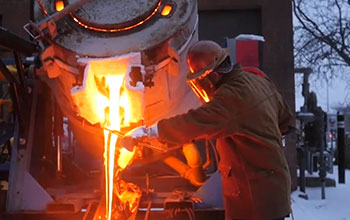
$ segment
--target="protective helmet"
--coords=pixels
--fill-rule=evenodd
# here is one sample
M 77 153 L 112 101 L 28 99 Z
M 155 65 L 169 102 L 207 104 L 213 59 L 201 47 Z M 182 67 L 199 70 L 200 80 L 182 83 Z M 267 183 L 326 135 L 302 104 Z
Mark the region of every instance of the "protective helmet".
M 221 73 L 226 73 L 232 71 L 232 65 L 228 57 L 228 50 L 220 47 L 217 43 L 212 41 L 204 40 L 194 43 L 189 49 L 187 55 L 187 63 L 190 71 L 187 76 L 187 82 L 195 93 L 201 100 L 203 102 L 209 102 L 212 98 L 213 95 L 216 88 L 216 85 L 215 85 L 220 77 Z

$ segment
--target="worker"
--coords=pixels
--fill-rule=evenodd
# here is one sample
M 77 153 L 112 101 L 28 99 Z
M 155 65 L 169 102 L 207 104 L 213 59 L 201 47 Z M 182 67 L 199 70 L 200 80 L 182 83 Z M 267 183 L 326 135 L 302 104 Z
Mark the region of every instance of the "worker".
M 232 64 L 228 55 L 228 50 L 221 47 L 213 41 L 198 41 L 189 48 L 187 55 L 187 63 L 190 71 L 187 77 L 188 84 L 204 104 L 196 109 L 191 109 L 187 113 L 161 120 L 151 127 L 142 126 L 129 131 L 121 141 L 121 145 L 131 150 L 135 143 L 146 139 L 155 138 L 164 143 L 180 145 L 199 139 L 217 139 L 217 148 L 220 160 L 218 168 L 221 174 L 226 220 L 281 220 L 290 213 L 290 192 L 291 186 L 290 175 L 282 144 L 282 134 L 287 131 L 292 119 L 292 114 L 288 106 L 273 84 L 262 71 L 256 70 L 249 72 L 245 71 L 240 64 Z

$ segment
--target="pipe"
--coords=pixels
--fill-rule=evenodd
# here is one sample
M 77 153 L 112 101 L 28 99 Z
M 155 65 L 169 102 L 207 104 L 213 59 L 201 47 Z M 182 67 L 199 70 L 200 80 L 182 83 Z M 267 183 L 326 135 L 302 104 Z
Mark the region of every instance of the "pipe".
M 1 74 L 6 78 L 10 85 L 11 91 L 11 97 L 13 101 L 14 105 L 14 109 L 17 115 L 20 125 L 20 136 L 22 137 L 25 133 L 25 128 L 26 126 L 24 116 L 22 101 L 20 92 L 18 88 L 19 84 L 17 80 L 11 73 L 1 59 L 0 60 L 0 74 Z
M 163 160 L 165 164 L 172 168 L 183 177 L 185 178 L 186 174 L 185 176 L 186 173 L 190 168 L 185 164 L 177 158 L 173 156 L 169 156 Z
M 345 128 L 344 115 L 338 112 L 337 115 L 337 138 L 338 158 L 338 182 L 341 184 L 345 184 Z
M 21 84 L 21 93 L 23 94 L 24 98 L 24 102 L 28 101 L 27 100 L 27 94 L 28 88 L 26 82 L 26 80 L 24 74 L 24 70 L 23 65 L 20 54 L 16 51 L 13 52 L 14 55 L 16 66 L 18 76 L 20 84 Z
M 206 162 L 202 165 L 204 166 L 202 166 L 204 170 L 208 168 L 212 162 L 210 155 L 210 146 L 209 148 L 210 143 L 208 139 L 205 140 L 206 154 Z
M 168 157 L 163 160 L 165 164 L 172 168 L 177 172 L 184 178 L 186 179 L 192 184 L 196 186 L 200 186 L 204 184 L 206 177 L 204 171 L 202 167 L 202 160 L 200 155 L 197 149 L 196 145 L 192 144 L 187 144 L 183 146 L 183 152 L 185 157 L 187 161 L 187 165 L 177 158 L 173 156 Z
M 191 144 L 185 144 L 183 147 L 183 152 L 188 164 L 191 169 L 190 168 L 188 179 L 193 182 L 194 182 L 196 186 L 200 186 L 204 184 L 206 177 L 202 164 L 202 159 L 200 153 L 197 148 L 197 146 L 193 143 L 189 143 Z
M 50 21 L 57 22 L 67 15 L 68 15 L 76 10 L 80 8 L 85 4 L 89 2 L 91 0 L 80 0 L 68 5 L 63 10 L 56 12 L 37 23 L 41 30 L 42 30 L 48 27 L 48 24 Z
M 202 165 L 202 159 L 196 145 L 192 143 L 189 144 L 187 144 L 183 145 L 183 153 L 187 161 L 187 164 L 192 168 L 196 168 Z
M 149 220 L 149 218 L 151 210 L 152 201 L 149 201 L 147 206 L 147 210 L 145 215 L 144 220 Z
M 58 173 L 62 172 L 62 151 L 61 140 L 61 136 L 57 136 L 57 172 L 60 172 Z
M 57 158 L 57 171 L 58 173 L 62 172 L 62 137 L 64 136 L 63 121 L 63 116 L 61 111 L 57 105 L 57 103 L 55 104 L 56 106 L 54 116 L 54 134 L 56 138 L 56 146 L 57 150 L 56 154 Z

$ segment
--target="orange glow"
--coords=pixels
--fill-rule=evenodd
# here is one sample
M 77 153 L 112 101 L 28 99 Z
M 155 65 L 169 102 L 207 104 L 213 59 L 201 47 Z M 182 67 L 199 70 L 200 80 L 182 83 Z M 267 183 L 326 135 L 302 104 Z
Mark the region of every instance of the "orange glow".
M 205 90 L 198 88 L 196 84 L 191 80 L 189 81 L 191 85 L 191 86 L 197 97 L 202 98 L 205 102 L 209 102 L 210 100 Z
M 100 124 L 103 129 L 104 139 L 104 148 L 105 198 L 105 208 L 101 214 L 101 218 L 105 220 L 115 219 L 120 215 L 136 212 L 141 196 L 141 191 L 139 187 L 132 183 L 125 183 L 120 179 L 120 175 L 133 161 L 135 156 L 140 156 L 137 145 L 131 153 L 118 144 L 118 138 L 122 136 L 121 130 L 127 128 L 131 128 L 131 125 L 142 123 L 144 112 L 144 86 L 139 84 L 135 87 L 130 84 L 130 77 L 129 72 L 134 65 L 141 65 L 141 55 L 137 53 L 124 54 L 126 55 L 104 58 L 81 58 L 80 62 L 85 63 L 83 85 L 72 89 L 71 95 L 79 111 L 79 115 L 88 121 L 93 124 Z
M 56 5 L 55 3 L 56 11 L 60 11 L 64 9 L 65 5 L 64 7 L 64 3 L 63 0 L 56 0 Z
M 113 130 L 120 131 L 121 125 L 128 122 L 131 117 L 128 113 L 130 110 L 130 103 L 125 94 L 125 89 L 122 89 L 124 84 L 124 74 L 119 75 L 111 75 L 105 76 L 109 90 L 108 107 L 105 112 L 105 122 L 104 137 L 105 149 L 104 156 L 105 172 L 106 194 L 106 216 L 108 220 L 111 220 L 112 216 L 114 216 L 115 208 L 114 203 L 123 204 L 118 207 L 128 208 L 131 213 L 136 212 L 138 203 L 141 196 L 141 191 L 137 186 L 131 183 L 126 183 L 119 178 L 120 172 L 126 168 L 132 161 L 136 151 L 136 147 L 132 153 L 117 145 L 118 135 L 112 132 Z M 120 110 L 124 108 L 124 112 Z
M 117 162 L 118 166 L 122 169 L 125 169 L 129 164 L 133 158 L 133 157 L 135 153 L 135 149 L 131 152 L 124 148 L 120 148 L 119 151 L 119 156 Z
M 120 28 L 113 28 L 109 29 L 96 27 L 90 26 L 86 24 L 78 18 L 71 13 L 72 14 L 70 14 L 74 21 L 84 28 L 100 32 L 111 32 L 111 33 L 115 32 L 119 32 L 129 30 L 137 27 L 143 24 L 153 17 L 159 10 L 159 9 L 161 5 L 162 1 L 159 1 L 156 7 L 152 13 L 147 17 L 141 21 L 133 25 L 128 26 Z
M 129 126 L 130 124 L 128 123 L 132 121 L 132 119 L 131 113 L 130 109 L 128 109 L 131 105 L 131 104 L 128 98 L 127 93 L 122 93 L 120 99 L 120 107 L 124 109 L 123 114 L 124 112 L 124 116 L 123 125 L 125 126 Z
M 173 8 L 172 5 L 165 5 L 162 10 L 161 13 L 162 16 L 169 16 L 172 11 Z
M 115 191 L 115 193 L 120 200 L 123 201 L 127 201 L 129 202 L 124 204 L 128 206 L 129 207 L 127 207 L 131 213 L 134 213 L 137 209 L 138 201 L 140 197 L 140 189 L 135 185 L 131 183 L 126 183 L 125 181 L 121 180 L 115 182 L 120 183 L 114 187 Z
M 108 83 L 110 93 L 109 96 L 109 111 L 106 115 L 105 119 L 107 120 L 105 125 L 107 129 L 104 130 L 104 135 L 105 151 L 104 156 L 105 160 L 106 192 L 106 209 L 107 219 L 110 220 L 112 215 L 112 210 L 114 178 L 115 150 L 116 143 L 118 136 L 115 134 L 110 132 L 110 130 L 120 130 L 119 103 L 119 92 L 123 82 L 123 76 L 109 76 L 105 78 Z
M 190 72 L 193 73 L 194 73 L 194 69 L 190 66 L 189 65 Z

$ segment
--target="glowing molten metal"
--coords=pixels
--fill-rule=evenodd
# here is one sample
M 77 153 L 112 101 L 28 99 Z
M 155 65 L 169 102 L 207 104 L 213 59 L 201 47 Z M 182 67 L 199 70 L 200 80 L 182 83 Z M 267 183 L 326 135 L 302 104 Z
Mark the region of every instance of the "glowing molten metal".
M 105 215 L 107 220 L 129 217 L 136 212 L 141 195 L 141 191 L 135 184 L 127 183 L 120 179 L 120 174 L 134 159 L 137 147 L 132 153 L 118 145 L 118 140 L 121 128 L 130 128 L 132 124 L 136 124 L 142 122 L 144 113 L 144 88 L 142 82 L 131 83 L 132 80 L 129 75 L 133 67 L 138 67 L 143 74 L 143 67 L 141 64 L 141 57 L 140 53 L 131 53 L 125 55 L 106 58 L 80 58 L 78 62 L 86 64 L 84 73 L 83 85 L 74 87 L 71 91 L 72 98 L 79 109 L 79 115 L 93 124 L 101 124 L 104 130 L 104 152 L 106 204 L 106 211 Z
M 105 121 L 104 138 L 105 148 L 104 157 L 105 162 L 106 200 L 106 214 L 108 220 L 112 219 L 113 213 L 119 210 L 113 210 L 116 208 L 120 210 L 128 210 L 132 213 L 135 212 L 140 198 L 140 191 L 138 187 L 130 183 L 126 183 L 119 178 L 120 172 L 126 168 L 131 162 L 135 153 L 135 149 L 132 153 L 116 145 L 118 137 L 116 134 L 111 132 L 111 130 L 115 130 L 120 131 L 122 122 L 127 123 L 126 121 L 129 117 L 130 107 L 126 93 L 121 93 L 124 80 L 124 75 L 119 76 L 109 76 L 105 78 L 109 89 L 109 106 L 106 111 L 105 115 L 106 123 Z M 114 201 L 114 195 L 116 195 L 118 201 Z M 114 206 L 113 207 L 114 203 L 118 205 Z
M 86 65 L 84 72 L 84 79 L 82 85 L 74 87 L 70 92 L 75 104 L 79 110 L 79 115 L 87 120 L 92 124 L 101 124 L 104 130 L 104 155 L 106 194 L 106 210 L 105 219 L 121 219 L 129 218 L 132 214 L 136 212 L 141 195 L 141 189 L 132 183 L 127 183 L 120 179 L 120 174 L 134 159 L 137 148 L 131 153 L 117 144 L 121 128 L 130 128 L 132 124 L 136 124 L 142 122 L 144 113 L 144 87 L 142 83 L 138 81 L 135 86 L 129 74 L 132 69 L 137 67 L 141 71 L 140 74 L 144 73 L 140 53 L 131 53 L 125 55 L 106 58 L 80 58 L 78 62 Z M 97 218 L 102 220 L 102 215 Z

